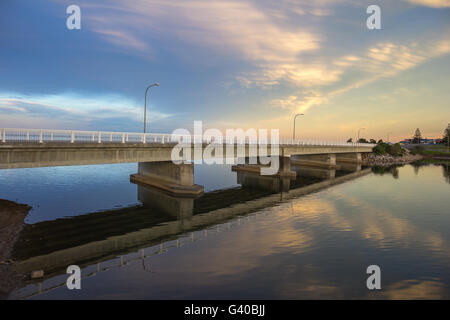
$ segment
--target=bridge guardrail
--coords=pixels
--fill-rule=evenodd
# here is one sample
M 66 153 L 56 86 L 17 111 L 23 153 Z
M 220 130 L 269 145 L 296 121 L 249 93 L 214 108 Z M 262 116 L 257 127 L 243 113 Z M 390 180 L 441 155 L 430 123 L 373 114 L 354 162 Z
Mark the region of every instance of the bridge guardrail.
M 36 129 L 5 128 L 0 128 L 0 142 L 36 142 L 40 143 L 49 142 L 94 143 L 157 143 L 161 144 L 170 143 L 176 143 L 182 141 L 189 141 L 188 138 L 193 142 L 211 143 L 211 139 L 206 139 L 202 136 L 197 136 L 193 135 L 189 136 L 181 135 L 157 133 L 145 133 L 119 132 L 90 131 L 68 130 Z M 339 141 L 324 141 L 310 140 L 288 139 L 279 139 L 279 145 L 297 145 L 320 146 L 361 146 L 374 147 L 374 144 L 364 143 L 351 143 Z M 220 141 L 216 143 L 237 144 L 256 144 L 259 142 L 248 139 L 246 136 L 244 139 L 236 138 L 232 140 Z

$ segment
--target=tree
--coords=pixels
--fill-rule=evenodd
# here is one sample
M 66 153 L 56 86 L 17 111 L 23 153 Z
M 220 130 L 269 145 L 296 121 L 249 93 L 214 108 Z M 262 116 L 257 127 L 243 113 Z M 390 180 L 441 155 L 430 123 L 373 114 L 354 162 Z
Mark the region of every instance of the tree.
M 415 144 L 420 144 L 422 139 L 420 130 L 421 129 L 417 128 L 414 135 L 412 143 Z
M 361 143 L 369 143 L 365 138 L 361 138 L 356 142 Z
M 377 144 L 376 140 L 374 139 L 370 139 L 370 143 L 373 144 Z
M 450 124 L 448 124 L 448 126 L 444 131 L 443 141 L 442 142 L 447 145 L 449 144 L 450 130 Z
M 352 143 L 353 142 L 352 138 L 349 138 L 347 141 L 347 143 Z

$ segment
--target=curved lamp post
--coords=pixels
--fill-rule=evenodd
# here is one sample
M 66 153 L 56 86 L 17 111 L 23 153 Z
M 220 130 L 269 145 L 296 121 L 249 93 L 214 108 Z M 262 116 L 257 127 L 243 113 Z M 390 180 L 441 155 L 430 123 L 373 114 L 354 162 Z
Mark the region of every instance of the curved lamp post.
M 293 129 L 293 140 L 295 140 L 295 123 L 297 116 L 301 115 L 305 115 L 303 114 L 299 114 L 301 113 L 297 114 L 296 114 L 294 118 Z
M 144 116 L 144 133 L 146 133 L 146 122 L 147 124 L 146 117 L 146 105 L 147 97 L 147 93 L 150 88 L 156 86 L 154 87 L 158 87 L 159 85 L 159 83 L 157 82 L 153 84 L 148 86 L 146 89 L 145 94 L 145 99 Z
M 357 143 L 359 143 L 360 136 L 360 132 L 361 130 L 365 130 L 365 128 L 360 128 L 358 131 L 358 136 Z

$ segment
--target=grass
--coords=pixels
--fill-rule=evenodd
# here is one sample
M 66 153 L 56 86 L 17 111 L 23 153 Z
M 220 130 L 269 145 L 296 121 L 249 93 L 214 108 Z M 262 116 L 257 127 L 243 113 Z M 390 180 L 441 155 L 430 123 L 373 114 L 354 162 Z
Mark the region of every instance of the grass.
M 423 150 L 418 152 L 420 153 L 418 154 L 433 156 L 449 156 L 450 158 L 450 150 Z
M 442 145 L 425 145 L 421 147 L 425 149 L 426 150 L 438 151 L 445 152 L 450 152 L 450 148 L 447 148 L 446 144 L 445 146 L 441 144 Z
M 448 149 L 444 146 L 440 145 L 420 145 L 422 146 L 417 146 L 411 149 L 411 153 L 414 154 L 418 154 L 426 156 L 434 157 L 439 156 L 450 157 L 450 149 Z

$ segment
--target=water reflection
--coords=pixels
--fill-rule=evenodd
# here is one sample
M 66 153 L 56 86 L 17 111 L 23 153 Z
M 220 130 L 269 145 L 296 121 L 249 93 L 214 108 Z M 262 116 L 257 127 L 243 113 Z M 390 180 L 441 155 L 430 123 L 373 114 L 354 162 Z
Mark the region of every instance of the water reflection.
M 450 184 L 450 166 L 448 162 L 446 165 L 442 165 L 443 170 L 443 174 L 446 181 Z
M 419 173 L 421 168 L 425 168 L 431 166 L 442 167 L 443 176 L 446 182 L 450 184 L 450 161 L 439 160 L 427 159 L 424 160 L 420 160 L 408 165 L 414 168 L 414 172 L 416 176 L 420 174 Z M 392 174 L 394 178 L 398 178 L 398 169 L 405 165 L 394 165 L 389 167 L 383 166 L 376 166 L 372 167 L 373 173 L 382 175 L 387 173 Z
M 402 165 L 394 165 L 392 166 L 373 166 L 372 169 L 373 173 L 377 175 L 383 175 L 388 174 L 392 175 L 395 179 L 398 179 L 399 177 L 399 172 L 398 168 L 404 166 Z M 417 175 L 418 171 L 414 166 L 416 175 Z
M 14 292 L 10 298 L 19 298 L 37 294 L 35 298 L 207 298 L 351 298 L 449 298 L 450 276 L 447 271 L 450 264 L 450 226 L 448 190 L 442 188 L 448 181 L 448 164 L 419 164 L 420 174 L 412 165 L 366 169 L 356 166 L 355 171 L 290 168 L 298 174 L 296 179 L 271 178 L 240 172 L 236 176 L 236 182 L 242 186 L 208 192 L 198 198 L 174 197 L 159 190 L 138 185 L 136 197 L 142 204 L 121 209 L 91 213 L 67 219 L 58 219 L 26 226 L 13 253 L 22 271 L 45 269 L 45 279 L 28 282 L 26 286 Z M 65 266 L 75 263 L 83 267 L 83 292 L 70 292 L 65 289 Z M 380 265 L 383 273 L 382 292 L 369 293 L 365 287 L 365 267 L 374 263 Z
M 17 270 L 27 273 L 37 269 L 45 269 L 47 279 L 51 279 L 64 272 L 67 265 L 76 264 L 86 267 L 106 260 L 119 254 L 123 256 L 140 248 L 147 248 L 164 240 L 198 230 L 208 228 L 238 216 L 276 204 L 288 194 L 292 197 L 313 192 L 329 185 L 330 179 L 319 178 L 314 174 L 315 179 L 302 179 L 299 174 L 299 182 L 291 184 L 291 178 L 268 177 L 238 171 L 237 182 L 243 186 L 209 192 L 200 197 L 176 197 L 158 189 L 138 185 L 137 196 L 142 205 L 104 212 L 95 212 L 66 219 L 58 219 L 25 226 L 12 256 L 18 261 Z M 355 177 L 351 176 L 332 183 L 339 183 Z M 282 198 L 277 194 L 286 194 Z M 365 173 L 357 173 L 356 177 Z

